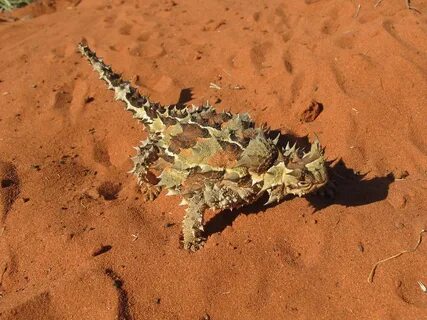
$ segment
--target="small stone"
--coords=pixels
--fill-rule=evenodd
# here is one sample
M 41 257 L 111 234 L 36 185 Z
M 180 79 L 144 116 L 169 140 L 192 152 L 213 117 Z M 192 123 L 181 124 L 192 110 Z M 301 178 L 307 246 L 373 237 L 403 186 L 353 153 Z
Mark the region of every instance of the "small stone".
M 397 229 L 401 229 L 405 227 L 405 225 L 401 222 L 395 222 L 395 224 L 394 224 Z
M 357 246 L 359 251 L 363 253 L 364 251 L 364 247 L 362 243 L 360 241 Z
M 211 318 L 209 314 L 205 313 L 201 318 L 200 316 L 200 320 L 211 320 Z
M 31 167 L 33 169 L 37 171 L 40 171 L 41 169 L 40 165 L 36 164 L 32 164 Z
M 403 170 L 399 171 L 393 174 L 395 178 L 396 179 L 401 180 L 407 178 L 409 176 L 409 172 L 406 170 Z

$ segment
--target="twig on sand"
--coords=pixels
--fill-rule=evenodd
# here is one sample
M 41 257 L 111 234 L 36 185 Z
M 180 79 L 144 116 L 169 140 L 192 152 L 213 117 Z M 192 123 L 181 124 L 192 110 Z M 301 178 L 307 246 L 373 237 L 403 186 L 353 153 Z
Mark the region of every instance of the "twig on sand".
M 416 8 L 411 5 L 410 0 L 405 0 L 406 6 L 407 9 L 412 10 L 416 12 L 421 14 L 421 12 Z
M 85 209 L 87 209 L 87 206 L 83 203 L 83 199 L 80 200 L 80 205 Z
M 427 293 L 427 288 L 425 284 L 421 281 L 417 281 L 418 284 L 420 288 L 423 293 Z
M 355 14 L 354 14 L 353 18 L 357 18 L 359 14 L 361 8 L 361 4 L 358 4 L 356 10 Z
M 422 239 L 423 233 L 427 232 L 427 230 L 426 229 L 422 229 L 419 234 L 419 238 L 417 243 L 413 249 L 405 250 L 402 251 L 392 256 L 381 260 L 376 263 L 375 264 L 372 269 L 370 273 L 368 278 L 368 282 L 371 283 L 373 282 L 373 278 L 376 270 L 379 265 L 385 262 L 396 258 L 406 253 L 410 253 L 416 251 L 421 243 L 422 241 Z
M 220 86 L 216 84 L 211 82 L 209 86 L 209 88 L 217 90 L 219 90 L 222 88 Z
M 375 4 L 374 6 L 375 8 L 379 6 L 379 5 L 382 1 L 383 0 L 378 0 Z
M 233 90 L 241 90 L 245 89 L 245 86 L 239 85 L 235 85 L 230 88 Z

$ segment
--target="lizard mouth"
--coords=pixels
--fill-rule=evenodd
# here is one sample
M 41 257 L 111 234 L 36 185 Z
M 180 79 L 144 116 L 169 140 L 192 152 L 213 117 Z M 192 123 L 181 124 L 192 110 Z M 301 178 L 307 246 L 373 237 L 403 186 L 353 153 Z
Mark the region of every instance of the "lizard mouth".
M 307 191 L 309 192 L 315 191 L 321 188 L 327 184 L 327 180 L 320 182 L 318 182 L 316 183 L 311 186 L 310 190 Z
M 304 194 L 311 193 L 309 192 L 315 191 L 319 189 L 327 184 L 327 179 L 322 179 L 316 180 L 313 176 L 312 180 L 313 179 L 312 181 L 302 181 L 298 182 L 296 189 L 300 191 Z

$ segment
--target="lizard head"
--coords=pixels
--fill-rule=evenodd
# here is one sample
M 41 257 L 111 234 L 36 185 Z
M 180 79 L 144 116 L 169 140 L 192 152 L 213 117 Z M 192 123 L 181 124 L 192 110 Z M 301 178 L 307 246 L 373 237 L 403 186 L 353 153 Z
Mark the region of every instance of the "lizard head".
M 295 146 L 292 148 L 287 147 L 284 152 L 285 165 L 288 170 L 281 178 L 287 194 L 294 194 L 300 196 L 316 190 L 325 185 L 328 179 L 327 174 L 327 169 L 323 149 L 320 145 L 319 141 L 316 139 L 312 144 L 309 152 L 300 154 L 299 150 L 295 150 Z
M 263 190 L 267 191 L 270 196 L 267 204 L 271 203 L 275 201 L 280 201 L 285 195 L 290 194 L 301 196 L 314 191 L 325 185 L 328 180 L 326 162 L 324 158 L 324 151 L 317 138 L 311 146 L 310 151 L 306 153 L 296 148 L 296 146 L 291 147 L 287 146 L 279 155 L 279 161 L 268 170 L 264 176 Z

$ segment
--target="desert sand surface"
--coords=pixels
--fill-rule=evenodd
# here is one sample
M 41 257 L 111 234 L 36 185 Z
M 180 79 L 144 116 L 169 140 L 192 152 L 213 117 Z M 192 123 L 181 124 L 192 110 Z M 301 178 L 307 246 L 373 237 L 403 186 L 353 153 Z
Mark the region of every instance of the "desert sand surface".
M 427 319 L 427 298 L 417 281 L 427 284 L 427 241 L 423 241 L 416 250 L 379 265 L 370 284 L 368 277 L 375 262 L 414 247 L 427 223 L 427 4 L 426 0 L 410 1 L 416 9 L 408 9 L 404 0 L 206 1 L 161 0 L 154 1 L 60 0 L 38 1 L 22 9 L 0 15 L 0 319 Z M 131 174 L 133 149 L 146 135 L 143 128 L 117 101 L 75 48 L 82 37 L 108 63 L 156 101 L 169 105 L 178 101 L 199 104 L 209 100 L 219 111 L 248 112 L 256 121 L 299 137 L 318 135 L 331 163 L 330 177 L 337 187 L 334 199 L 317 196 L 294 198 L 266 207 L 259 203 L 237 211 L 210 212 L 207 217 L 207 244 L 194 254 L 180 249 L 179 237 L 184 208 L 178 206 L 180 198 L 162 195 L 153 202 L 143 202 Z M 319 115 L 308 109 L 313 100 L 324 106 Z

